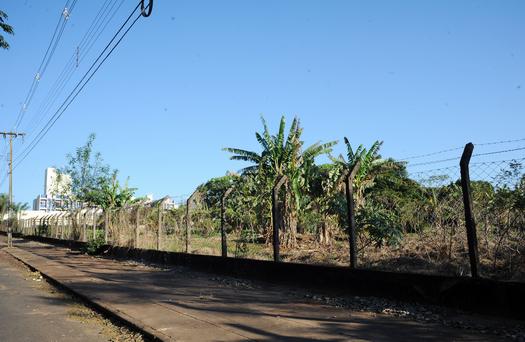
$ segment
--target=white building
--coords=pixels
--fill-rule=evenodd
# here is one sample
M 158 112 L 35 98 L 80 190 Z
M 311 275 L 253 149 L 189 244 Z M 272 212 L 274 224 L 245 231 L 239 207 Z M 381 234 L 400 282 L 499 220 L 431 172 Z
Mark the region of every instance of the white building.
M 54 196 L 69 197 L 71 193 L 71 183 L 72 181 L 70 175 L 58 172 L 55 168 L 50 167 L 45 169 L 44 194 L 47 196 Z
M 63 210 L 68 209 L 71 204 L 68 198 L 70 198 L 71 177 L 66 174 L 59 173 L 55 168 L 50 167 L 45 169 L 44 190 L 44 194 L 38 196 L 33 202 L 33 210 L 38 211 L 43 211 L 47 212 L 57 210 Z

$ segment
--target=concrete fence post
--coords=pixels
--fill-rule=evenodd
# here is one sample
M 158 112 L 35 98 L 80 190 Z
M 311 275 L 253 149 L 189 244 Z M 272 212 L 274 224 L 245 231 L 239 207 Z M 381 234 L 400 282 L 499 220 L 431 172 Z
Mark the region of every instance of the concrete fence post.
M 159 201 L 158 208 L 158 218 L 157 237 L 157 250 L 161 250 L 162 232 L 162 201 Z
M 140 206 L 137 206 L 135 216 L 136 223 L 135 221 L 135 233 L 134 246 L 135 248 L 139 248 L 139 236 L 140 218 Z
M 348 227 L 347 225 L 349 244 L 350 268 L 357 268 L 357 257 L 356 234 L 355 211 L 354 195 L 353 188 L 353 183 L 355 176 L 358 171 L 360 167 L 360 162 L 359 159 L 345 177 L 345 187 L 347 210 L 347 215 Z
M 473 208 L 470 184 L 469 165 L 472 154 L 475 146 L 471 143 L 467 143 L 465 147 L 460 161 L 461 179 L 461 183 L 463 199 L 466 229 L 468 244 L 469 256 L 471 271 L 471 275 L 474 279 L 479 277 L 479 259 L 477 239 L 476 226 L 473 212 Z
M 225 211 L 226 200 L 229 195 L 230 195 L 234 188 L 230 186 L 230 188 L 226 190 L 221 199 L 221 253 L 222 257 L 227 257 L 227 237 L 225 227 L 226 216 Z
M 109 220 L 110 222 L 109 213 L 109 209 L 105 209 L 107 210 L 104 210 L 104 239 L 106 245 L 108 242 Z
M 273 236 L 273 256 L 274 262 L 280 262 L 280 240 L 279 235 L 281 216 L 279 212 L 279 205 L 278 207 L 279 199 L 279 192 L 283 184 L 287 181 L 287 177 L 284 175 L 278 180 L 272 190 L 272 214 Z

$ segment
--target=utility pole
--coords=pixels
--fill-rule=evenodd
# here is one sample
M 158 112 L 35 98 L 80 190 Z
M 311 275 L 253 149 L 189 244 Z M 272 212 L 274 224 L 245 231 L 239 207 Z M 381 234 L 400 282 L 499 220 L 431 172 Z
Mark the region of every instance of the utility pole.
M 8 247 L 12 247 L 12 227 L 13 223 L 11 219 L 12 218 L 13 196 L 12 180 L 13 168 L 13 138 L 16 138 L 20 136 L 24 137 L 25 133 L 14 132 L 0 132 L 0 135 L 3 135 L 4 138 L 9 137 L 10 150 L 9 163 L 9 193 L 8 216 Z

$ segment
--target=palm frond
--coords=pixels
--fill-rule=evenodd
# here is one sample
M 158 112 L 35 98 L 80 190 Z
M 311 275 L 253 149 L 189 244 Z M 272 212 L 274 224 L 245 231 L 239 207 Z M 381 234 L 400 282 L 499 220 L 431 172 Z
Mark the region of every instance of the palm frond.
M 285 130 L 286 122 L 284 114 L 281 118 L 280 122 L 279 129 L 276 139 L 276 146 L 281 147 L 283 146 Z
M 269 151 L 273 149 L 273 140 L 269 131 L 266 121 L 263 116 L 262 113 L 260 117 L 263 125 L 263 132 L 264 140 L 268 143 L 269 147 Z

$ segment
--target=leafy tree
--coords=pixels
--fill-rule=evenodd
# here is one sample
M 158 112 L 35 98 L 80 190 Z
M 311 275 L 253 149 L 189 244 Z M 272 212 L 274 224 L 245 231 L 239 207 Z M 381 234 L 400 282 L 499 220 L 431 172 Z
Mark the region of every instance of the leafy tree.
M 14 36 L 14 32 L 12 26 L 11 26 L 5 22 L 8 18 L 7 14 L 1 10 L 0 11 L 0 28 L 6 33 Z M 10 46 L 6 40 L 5 40 L 3 35 L 0 35 L 0 48 L 7 49 L 9 49 Z
M 129 188 L 127 182 L 121 187 L 118 177 L 118 171 L 115 170 L 110 179 L 103 177 L 99 178 L 97 186 L 90 189 L 85 196 L 84 199 L 88 202 L 98 206 L 104 209 L 109 209 L 120 208 L 134 203 L 140 199 L 134 199 L 135 188 Z
M 339 166 L 340 169 L 350 171 L 360 160 L 360 166 L 354 178 L 353 183 L 355 190 L 355 198 L 356 206 L 360 207 L 364 205 L 364 191 L 373 185 L 375 177 L 380 169 L 380 166 L 386 166 L 387 162 L 380 158 L 379 151 L 383 143 L 382 141 L 375 141 L 369 149 L 365 148 L 361 143 L 354 151 L 348 139 L 344 136 L 344 140 L 347 151 L 347 155 L 346 159 L 341 155 L 337 158 L 331 158 L 335 165 Z
M 74 154 L 69 154 L 66 156 L 68 165 L 59 170 L 59 174 L 68 174 L 71 178 L 71 184 L 68 190 L 75 200 L 82 202 L 89 202 L 91 191 L 98 188 L 104 184 L 106 185 L 111 183 L 112 179 L 109 166 L 103 162 L 100 152 L 93 152 L 93 145 L 96 135 L 93 133 L 88 136 L 87 142 L 84 145 L 77 148 Z
M 332 147 L 337 142 L 331 142 L 324 144 L 318 142 L 304 149 L 303 148 L 304 143 L 301 139 L 302 131 L 298 118 L 294 118 L 291 125 L 287 137 L 285 132 L 286 126 L 285 116 L 282 116 L 280 122 L 278 131 L 276 135 L 271 135 L 265 120 L 262 116 L 263 131 L 254 133 L 262 149 L 261 153 L 235 148 L 225 148 L 224 150 L 233 154 L 231 159 L 251 162 L 254 164 L 245 168 L 242 172 L 257 172 L 261 183 L 260 192 L 268 198 L 274 184 L 283 176 L 287 176 L 288 181 L 284 193 L 286 206 L 281 209 L 283 221 L 280 226 L 284 228 L 284 245 L 294 246 L 296 242 L 297 218 L 301 203 L 302 189 L 307 183 L 306 177 L 309 168 L 313 166 L 315 157 L 330 152 Z M 265 209 L 270 211 L 270 205 Z
M 1 195 L 0 193 L 0 213 L 2 216 L 3 217 L 7 211 L 9 207 L 9 198 L 7 194 L 2 193 Z

